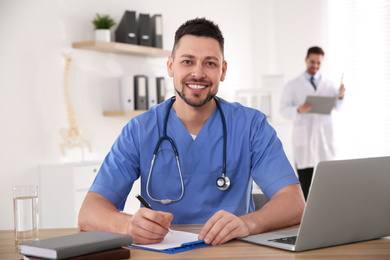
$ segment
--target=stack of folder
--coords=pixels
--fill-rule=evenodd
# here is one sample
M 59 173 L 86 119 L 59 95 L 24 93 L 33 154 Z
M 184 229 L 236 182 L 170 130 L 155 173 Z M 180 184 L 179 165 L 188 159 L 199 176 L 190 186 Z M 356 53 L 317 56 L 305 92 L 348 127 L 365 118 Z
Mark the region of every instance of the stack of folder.
M 117 42 L 142 45 L 143 46 L 147 46 L 159 48 L 162 48 L 162 14 L 155 14 L 151 18 L 149 14 L 139 14 L 137 21 L 136 11 L 125 11 L 125 12 L 115 32 L 115 37 Z
M 147 110 L 151 108 L 151 107 L 160 103 L 165 100 L 165 81 L 164 77 L 160 77 L 141 75 L 136 75 L 126 74 L 121 78 L 120 87 L 120 109 L 125 111 L 134 110 Z

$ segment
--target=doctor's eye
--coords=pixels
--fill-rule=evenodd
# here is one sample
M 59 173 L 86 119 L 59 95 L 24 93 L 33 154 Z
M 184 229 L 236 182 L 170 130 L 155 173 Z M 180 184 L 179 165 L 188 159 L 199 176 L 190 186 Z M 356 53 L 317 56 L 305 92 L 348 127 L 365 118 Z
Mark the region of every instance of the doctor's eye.
M 182 63 L 186 65 L 191 65 L 192 63 L 192 61 L 188 60 L 183 60 Z
M 209 66 L 214 66 L 218 65 L 214 62 L 213 62 L 209 61 L 211 62 L 206 62 L 206 65 Z

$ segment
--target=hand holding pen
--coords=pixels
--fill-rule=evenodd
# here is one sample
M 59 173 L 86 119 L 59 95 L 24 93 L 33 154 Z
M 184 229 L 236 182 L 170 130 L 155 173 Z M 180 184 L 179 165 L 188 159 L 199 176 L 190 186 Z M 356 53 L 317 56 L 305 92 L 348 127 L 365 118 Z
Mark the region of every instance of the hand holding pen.
M 149 209 L 153 210 L 149 203 L 140 195 L 138 194 L 137 193 L 136 198 L 139 200 L 143 206 Z M 168 231 L 172 234 L 173 234 L 172 230 L 169 228 L 167 228 Z
M 341 78 L 339 90 L 339 97 L 338 95 L 339 100 L 340 100 L 344 98 L 345 91 L 345 87 L 343 82 L 344 74 L 345 73 L 343 73 Z

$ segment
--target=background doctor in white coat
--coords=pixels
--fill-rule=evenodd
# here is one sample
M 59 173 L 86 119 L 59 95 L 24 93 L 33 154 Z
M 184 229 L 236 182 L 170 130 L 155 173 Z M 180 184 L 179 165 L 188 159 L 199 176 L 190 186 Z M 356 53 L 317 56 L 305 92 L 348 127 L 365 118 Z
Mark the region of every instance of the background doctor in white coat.
M 334 109 L 338 109 L 342 103 L 345 90 L 344 85 L 338 86 L 326 78 L 319 72 L 324 56 L 324 51 L 319 47 L 315 46 L 308 49 L 307 55 L 305 60 L 307 67 L 306 71 L 301 74 L 296 78 L 292 80 L 285 85 L 281 100 L 280 114 L 285 117 L 294 121 L 293 134 L 293 149 L 295 164 L 304 195 L 306 200 L 309 190 L 314 168 L 320 161 L 333 159 L 335 155 L 334 134 L 333 130 L 332 113 L 328 115 L 311 113 L 307 113 L 313 108 L 310 104 L 305 103 L 306 97 L 310 95 L 313 96 L 339 96 Z

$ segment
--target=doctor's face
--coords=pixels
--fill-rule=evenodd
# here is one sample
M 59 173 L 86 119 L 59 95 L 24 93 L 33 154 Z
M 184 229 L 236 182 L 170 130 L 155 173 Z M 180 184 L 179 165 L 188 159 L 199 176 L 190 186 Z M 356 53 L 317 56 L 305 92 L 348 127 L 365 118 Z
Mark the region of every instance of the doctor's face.
M 168 58 L 167 66 L 169 76 L 173 78 L 175 89 L 179 97 L 185 101 L 188 105 L 195 107 L 200 107 L 206 104 L 217 94 L 219 86 L 219 82 L 225 79 L 227 64 L 224 58 L 218 41 L 212 38 L 206 37 L 199 37 L 191 35 L 185 35 L 180 40 L 173 55 Z
M 307 65 L 307 69 L 306 72 L 311 75 L 315 75 L 320 68 L 322 63 L 323 57 L 323 56 L 324 55 L 311 53 L 305 60 Z

